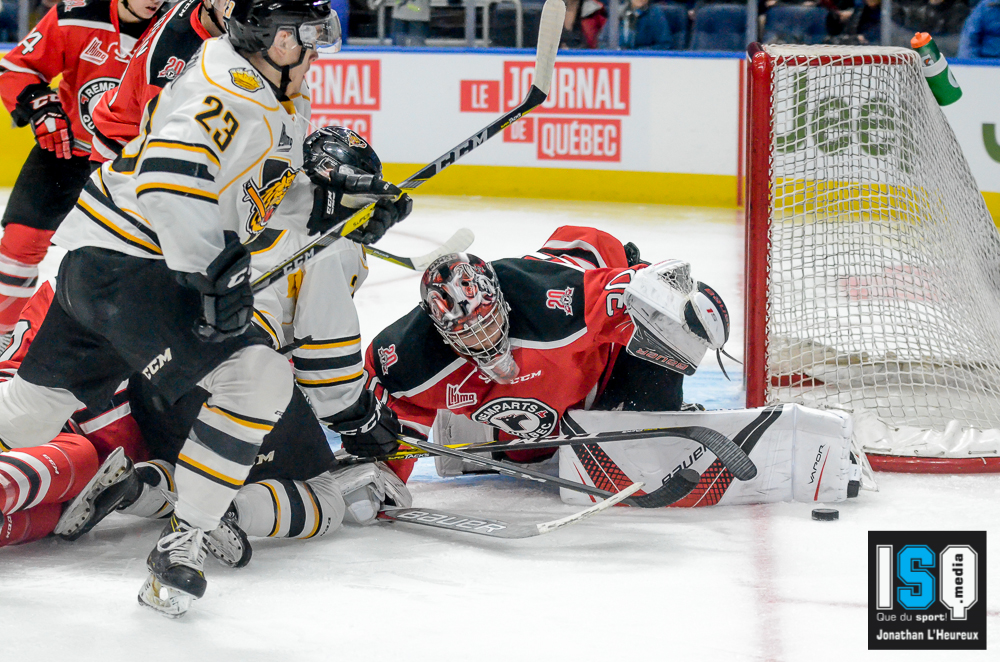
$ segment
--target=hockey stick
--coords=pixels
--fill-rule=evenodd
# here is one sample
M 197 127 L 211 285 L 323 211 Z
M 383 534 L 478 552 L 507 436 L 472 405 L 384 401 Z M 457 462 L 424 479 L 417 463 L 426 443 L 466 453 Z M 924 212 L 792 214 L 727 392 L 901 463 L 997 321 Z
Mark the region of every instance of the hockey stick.
M 544 102 L 548 96 L 554 70 L 555 59 L 562 32 L 566 7 L 564 0 L 546 0 L 542 10 L 537 44 L 534 81 L 521 104 L 500 117 L 427 165 L 399 185 L 403 193 L 412 191 L 499 133 L 509 125 Z M 257 293 L 299 269 L 307 261 L 333 243 L 361 226 L 371 218 L 375 202 L 359 210 L 349 218 L 332 228 L 289 258 L 255 280 L 252 284 L 253 293 Z
M 380 513 L 379 519 L 435 527 L 463 533 L 473 533 L 495 538 L 512 539 L 519 539 L 537 536 L 579 522 L 611 507 L 632 495 L 644 486 L 642 482 L 632 484 L 620 492 L 583 510 L 559 519 L 531 524 L 520 524 L 485 518 L 472 518 L 431 509 L 413 508 L 399 508 L 389 509 Z
M 700 443 L 714 453 L 724 465 L 738 480 L 745 481 L 753 479 L 757 473 L 757 468 L 744 451 L 726 436 L 712 429 L 698 426 L 688 427 L 657 428 L 629 431 L 614 431 L 556 437 L 543 439 L 536 441 L 523 441 L 503 444 L 493 443 L 474 445 L 449 445 L 450 449 L 460 448 L 467 453 L 500 452 L 542 448 L 552 448 L 561 446 L 670 437 L 686 439 Z M 391 461 L 423 456 L 424 453 L 402 450 L 388 457 Z M 407 438 L 404 443 L 411 445 Z
M 444 255 L 465 251 L 473 242 L 475 238 L 473 232 L 467 228 L 461 228 L 436 249 L 424 255 L 409 258 L 395 255 L 369 245 L 364 245 L 365 252 L 370 255 L 415 271 L 423 271 L 435 260 Z
M 408 437 L 403 436 L 399 439 L 406 444 L 430 454 L 454 457 L 494 469 L 504 475 L 541 482 L 549 482 L 574 491 L 604 498 L 612 497 L 614 493 L 601 489 L 543 473 L 527 467 L 504 461 L 492 459 Z M 643 508 L 656 508 L 675 503 L 691 492 L 700 479 L 700 475 L 692 469 L 685 469 L 672 475 L 658 488 L 644 495 L 626 497 L 621 501 L 626 504 Z

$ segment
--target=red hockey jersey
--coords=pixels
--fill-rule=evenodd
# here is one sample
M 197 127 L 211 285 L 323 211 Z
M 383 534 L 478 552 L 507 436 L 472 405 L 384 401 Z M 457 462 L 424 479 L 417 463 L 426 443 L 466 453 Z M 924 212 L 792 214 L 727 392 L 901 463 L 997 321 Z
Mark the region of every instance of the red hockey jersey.
M 589 228 L 561 227 L 539 252 L 517 259 L 507 259 L 491 262 L 510 308 L 510 334 L 513 353 L 520 370 L 513 384 L 498 384 L 485 377 L 471 361 L 457 355 L 443 340 L 419 306 L 379 334 L 367 350 L 365 369 L 370 388 L 396 412 L 403 426 L 426 436 L 439 409 L 447 409 L 520 438 L 539 438 L 558 433 L 558 423 L 566 409 L 585 406 L 596 397 L 599 386 L 634 328 L 622 301 L 622 291 L 637 269 L 628 267 L 622 244 L 608 234 Z
M 94 128 L 92 116 L 93 107 L 104 92 L 116 86 L 125 68 L 136 39 L 119 31 L 118 0 L 67 0 L 52 8 L 26 37 L 0 61 L 0 97 L 8 111 L 14 111 L 17 97 L 26 86 L 40 82 L 48 83 L 61 75 L 58 90 L 59 99 L 70 120 L 74 139 L 73 154 L 79 156 L 89 156 Z
M 108 454 L 119 446 L 123 447 L 128 457 L 136 462 L 150 459 L 148 451 L 137 424 L 131 416 L 126 390 L 127 381 L 118 387 L 112 402 L 99 410 L 83 408 L 73 414 L 74 429 L 79 432 L 94 445 L 101 463 Z M 0 382 L 13 378 L 22 362 L 53 301 L 54 293 L 49 283 L 45 282 L 29 300 L 22 312 L 13 332 L 12 342 L 0 356 Z
M 142 116 L 146 106 L 166 85 L 182 73 L 187 62 L 204 40 L 211 38 L 199 19 L 200 0 L 185 0 L 176 5 L 145 34 L 134 52 L 117 88 L 102 97 L 94 109 L 93 118 L 96 129 L 91 160 L 101 163 L 115 158 L 120 154 L 122 147 L 138 135 Z

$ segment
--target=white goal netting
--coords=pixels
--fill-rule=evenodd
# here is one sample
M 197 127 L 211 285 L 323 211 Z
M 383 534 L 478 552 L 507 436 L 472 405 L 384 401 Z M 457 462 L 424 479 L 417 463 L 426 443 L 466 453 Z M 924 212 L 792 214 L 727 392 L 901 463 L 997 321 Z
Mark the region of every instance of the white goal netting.
M 917 53 L 906 49 L 861 47 L 765 46 L 772 59 L 771 90 L 772 107 L 767 355 L 767 401 L 842 407 L 877 418 L 858 426 L 881 424 L 884 432 L 902 428 L 880 440 L 869 440 L 869 451 L 908 455 L 991 454 L 1000 449 L 1000 436 L 971 432 L 1000 428 L 1000 237 L 950 126 L 923 79 Z

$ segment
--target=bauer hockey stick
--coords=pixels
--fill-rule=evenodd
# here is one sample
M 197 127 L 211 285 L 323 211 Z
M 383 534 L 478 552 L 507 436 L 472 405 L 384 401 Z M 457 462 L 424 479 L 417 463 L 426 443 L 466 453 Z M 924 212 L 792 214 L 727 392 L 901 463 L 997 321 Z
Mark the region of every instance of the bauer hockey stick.
M 436 249 L 424 255 L 409 258 L 395 255 L 369 245 L 364 245 L 365 253 L 411 270 L 423 271 L 435 260 L 444 255 L 461 252 L 469 248 L 475 239 L 473 232 L 467 228 L 461 228 Z
M 738 480 L 745 481 L 753 479 L 757 474 L 757 468 L 744 451 L 729 438 L 715 430 L 698 426 L 688 427 L 656 428 L 628 431 L 613 431 L 548 438 L 536 441 L 525 441 L 509 443 L 492 443 L 473 445 L 448 445 L 449 449 L 461 448 L 465 453 L 497 452 L 579 445 L 608 442 L 637 440 L 667 437 L 673 437 L 691 440 L 701 444 L 710 450 Z M 398 460 L 421 456 L 425 453 L 402 450 L 392 455 L 387 459 Z M 411 445 L 408 440 L 403 440 L 407 445 Z
M 401 442 L 430 454 L 454 457 L 493 469 L 504 475 L 540 482 L 549 482 L 571 490 L 603 498 L 610 498 L 615 493 L 547 474 L 509 462 L 488 458 L 405 436 L 400 436 Z M 625 497 L 622 502 L 628 505 L 644 508 L 658 508 L 677 502 L 691 492 L 700 480 L 700 475 L 692 469 L 684 469 L 672 475 L 658 488 L 643 495 Z
M 611 507 L 631 496 L 645 485 L 640 481 L 629 486 L 622 491 L 587 508 L 560 519 L 530 524 L 509 523 L 504 521 L 485 518 L 476 518 L 423 508 L 391 508 L 379 514 L 379 519 L 434 527 L 464 533 L 472 533 L 496 538 L 511 539 L 519 539 L 537 536 L 579 522 Z
M 563 0 L 546 0 L 542 10 L 537 44 L 534 81 L 521 104 L 500 117 L 427 165 L 399 185 L 399 189 L 404 193 L 412 191 L 499 133 L 512 123 L 543 103 L 548 96 L 553 75 L 556 55 L 562 32 L 566 7 Z M 366 223 L 372 216 L 375 202 L 359 210 L 349 218 L 335 226 L 286 260 L 262 275 L 251 284 L 255 294 L 300 268 L 306 262 L 330 245 Z

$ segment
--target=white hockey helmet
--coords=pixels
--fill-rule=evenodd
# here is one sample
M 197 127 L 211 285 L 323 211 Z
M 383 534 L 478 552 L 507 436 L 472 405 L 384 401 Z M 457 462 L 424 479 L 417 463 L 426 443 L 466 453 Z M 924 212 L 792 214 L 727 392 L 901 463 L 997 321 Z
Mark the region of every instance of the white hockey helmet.
M 510 383 L 517 376 L 519 369 L 513 357 L 509 337 L 509 307 L 504 299 L 497 276 L 490 265 L 477 256 L 466 253 L 453 253 L 438 258 L 424 272 L 420 285 L 421 307 L 430 317 L 436 329 L 456 352 L 473 360 L 484 374 L 500 384 Z

